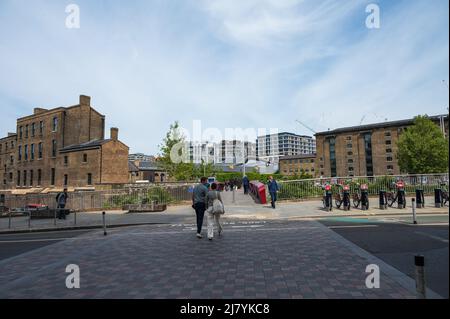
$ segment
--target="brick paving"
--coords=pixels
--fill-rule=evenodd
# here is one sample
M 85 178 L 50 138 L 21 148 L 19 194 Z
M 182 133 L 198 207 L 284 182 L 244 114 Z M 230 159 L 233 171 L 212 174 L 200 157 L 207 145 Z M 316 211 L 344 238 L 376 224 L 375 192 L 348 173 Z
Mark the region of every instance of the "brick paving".
M 198 240 L 190 227 L 183 226 L 153 225 L 114 229 L 105 237 L 101 231 L 95 231 L 41 248 L 0 262 L 0 298 L 153 298 L 190 298 L 194 299 L 247 298 L 301 299 L 309 298 L 415 298 L 414 292 L 400 284 L 398 279 L 381 266 L 381 289 L 369 289 L 365 287 L 366 266 L 373 262 L 352 249 L 333 232 L 315 221 L 305 221 L 277 222 L 271 221 L 255 225 L 241 224 L 225 225 L 224 236 L 210 242 L 206 238 Z M 71 263 L 79 265 L 81 274 L 81 289 L 66 289 L 65 284 L 66 276 L 65 267 Z

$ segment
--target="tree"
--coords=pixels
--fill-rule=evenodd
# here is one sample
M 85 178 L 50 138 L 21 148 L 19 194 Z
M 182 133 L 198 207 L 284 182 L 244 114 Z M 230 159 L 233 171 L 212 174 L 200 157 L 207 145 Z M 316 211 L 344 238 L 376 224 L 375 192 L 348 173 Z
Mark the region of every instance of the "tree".
M 397 155 L 400 168 L 402 172 L 413 174 L 442 173 L 448 171 L 448 162 L 449 158 L 448 154 L 449 148 L 448 140 L 443 135 L 438 126 L 425 115 L 415 117 L 413 125 L 400 135 L 397 145 L 398 149 Z
M 185 138 L 180 131 L 179 123 L 176 121 L 170 125 L 170 128 L 165 137 L 162 144 L 160 146 L 160 157 L 159 162 L 162 168 L 172 177 L 179 181 L 183 180 L 184 181 L 192 180 L 196 177 L 194 173 L 194 165 L 190 162 L 185 161 L 187 160 L 182 160 L 183 155 L 183 151 L 186 152 L 187 150 L 182 147 L 185 142 Z M 172 158 L 174 154 L 179 156 L 179 160 L 177 162 Z

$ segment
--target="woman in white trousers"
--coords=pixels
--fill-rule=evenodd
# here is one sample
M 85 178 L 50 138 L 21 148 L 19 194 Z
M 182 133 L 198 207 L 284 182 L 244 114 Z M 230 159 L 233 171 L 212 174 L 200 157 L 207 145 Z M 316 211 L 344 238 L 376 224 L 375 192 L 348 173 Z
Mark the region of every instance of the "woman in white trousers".
M 216 224 L 218 231 L 219 236 L 221 236 L 223 230 L 222 226 L 220 222 L 221 212 L 214 212 L 214 200 L 219 200 L 222 204 L 223 208 L 223 202 L 219 191 L 217 191 L 217 185 L 218 184 L 214 183 L 211 185 L 211 189 L 208 193 L 206 197 L 206 206 L 207 220 L 208 240 L 212 240 L 214 236 L 214 224 Z M 224 209 L 222 213 L 223 215 Z

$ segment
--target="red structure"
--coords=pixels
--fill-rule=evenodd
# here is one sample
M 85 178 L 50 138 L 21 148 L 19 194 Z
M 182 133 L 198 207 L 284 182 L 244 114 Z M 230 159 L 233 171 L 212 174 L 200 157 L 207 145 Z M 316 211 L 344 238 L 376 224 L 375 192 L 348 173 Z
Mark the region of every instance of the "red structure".
M 267 202 L 266 193 L 266 189 L 265 184 L 262 183 L 258 181 L 253 181 L 251 182 L 250 183 L 250 190 L 251 194 L 259 200 L 260 204 L 266 204 Z

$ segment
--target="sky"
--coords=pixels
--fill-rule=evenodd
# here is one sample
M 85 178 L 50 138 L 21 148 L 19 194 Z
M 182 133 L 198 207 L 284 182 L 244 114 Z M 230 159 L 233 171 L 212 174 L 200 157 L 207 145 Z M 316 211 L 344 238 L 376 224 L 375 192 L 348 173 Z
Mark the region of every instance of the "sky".
M 16 118 L 31 114 L 34 107 L 50 108 L 77 104 L 80 94 L 92 96 L 91 105 L 106 116 L 106 127 L 119 127 L 119 138 L 130 147 L 130 152 L 155 154 L 171 123 L 177 120 L 186 130 L 192 130 L 194 120 L 200 120 L 203 128 L 215 128 L 223 132 L 227 128 L 277 129 L 312 136 L 312 131 L 295 121 L 300 121 L 316 132 L 348 126 L 409 118 L 419 114 L 434 115 L 448 113 L 449 43 L 449 4 L 448 0 L 225 0 L 96 0 L 48 1 L 0 0 L 0 137 L 16 130 Z M 376 3 L 380 10 L 380 28 L 366 28 L 366 5 Z M 66 28 L 66 6 L 74 3 L 80 8 L 80 28 Z

